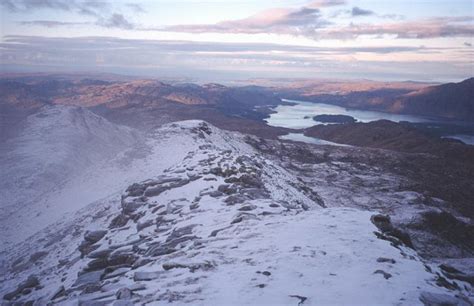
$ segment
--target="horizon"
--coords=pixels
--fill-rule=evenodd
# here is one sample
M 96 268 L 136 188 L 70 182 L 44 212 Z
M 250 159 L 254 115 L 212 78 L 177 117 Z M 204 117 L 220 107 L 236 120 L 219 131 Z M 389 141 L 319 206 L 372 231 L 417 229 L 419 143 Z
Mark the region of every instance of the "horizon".
M 0 3 L 2 19 L 1 25 L 0 68 L 2 73 L 107 73 L 146 78 L 180 78 L 200 82 L 225 82 L 262 78 L 369 80 L 380 81 L 409 81 L 439 83 L 463 80 L 474 76 L 474 3 L 469 0 L 445 1 L 402 1 L 383 3 L 369 0 L 267 1 L 223 1 L 217 0 L 202 2 L 190 0 L 173 1 L 122 1 L 8 0 Z

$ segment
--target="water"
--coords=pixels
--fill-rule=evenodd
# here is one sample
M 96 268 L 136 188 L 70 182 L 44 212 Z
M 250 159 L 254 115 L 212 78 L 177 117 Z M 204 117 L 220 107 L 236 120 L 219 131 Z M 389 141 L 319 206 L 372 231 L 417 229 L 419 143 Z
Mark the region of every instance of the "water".
M 460 140 L 466 144 L 474 145 L 474 135 L 453 135 L 449 136 L 445 136 L 444 138 L 450 138 Z
M 421 116 L 392 114 L 374 111 L 369 111 L 350 109 L 333 105 L 290 100 L 282 100 L 286 102 L 297 103 L 294 105 L 280 105 L 275 108 L 276 113 L 271 114 L 270 118 L 266 119 L 267 123 L 272 126 L 291 128 L 297 129 L 310 127 L 319 124 L 327 124 L 315 121 L 311 117 L 323 114 L 338 115 L 346 115 L 354 117 L 358 122 L 367 122 L 385 119 L 397 122 L 403 121 L 414 122 L 430 122 L 431 120 Z
M 294 105 L 279 105 L 274 109 L 275 113 L 271 114 L 266 121 L 269 125 L 273 126 L 297 129 L 304 129 L 316 125 L 329 124 L 312 120 L 313 116 L 325 114 L 336 115 L 346 115 L 351 116 L 359 122 L 369 122 L 384 119 L 396 122 L 404 121 L 414 123 L 440 123 L 444 121 L 421 116 L 392 114 L 383 112 L 348 109 L 343 107 L 321 103 L 315 103 L 292 100 L 284 100 L 282 101 L 294 103 Z M 309 137 L 299 133 L 292 133 L 279 137 L 282 139 L 292 140 L 318 144 L 339 145 L 332 142 L 325 141 L 317 138 Z M 460 140 L 467 144 L 474 145 L 474 125 L 472 128 L 473 135 L 448 135 L 443 137 L 455 138 Z
M 305 136 L 304 134 L 298 133 L 289 133 L 289 134 L 278 137 L 283 140 L 289 140 L 302 142 L 315 144 L 324 145 L 347 146 L 351 146 L 349 145 L 336 143 L 324 140 L 318 138 Z

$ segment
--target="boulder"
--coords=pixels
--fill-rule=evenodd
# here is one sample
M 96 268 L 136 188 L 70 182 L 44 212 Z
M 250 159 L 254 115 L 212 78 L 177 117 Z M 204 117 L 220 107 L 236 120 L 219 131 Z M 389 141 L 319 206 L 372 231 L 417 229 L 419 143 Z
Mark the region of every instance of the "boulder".
M 33 275 L 30 275 L 25 281 L 19 284 L 15 290 L 6 294 L 2 297 L 6 300 L 11 300 L 20 295 L 21 294 L 28 294 L 31 292 L 31 288 L 33 288 L 39 285 L 39 281 L 37 277 Z
M 114 218 L 109 225 L 109 229 L 118 228 L 125 226 L 130 218 L 126 215 L 121 213 Z
M 90 242 L 88 243 L 93 244 L 99 241 L 107 234 L 107 230 L 99 230 L 95 231 L 88 231 L 84 236 L 85 241 Z
M 126 288 L 121 288 L 116 292 L 116 296 L 118 300 L 129 299 L 131 299 L 132 295 L 132 291 L 130 289 Z

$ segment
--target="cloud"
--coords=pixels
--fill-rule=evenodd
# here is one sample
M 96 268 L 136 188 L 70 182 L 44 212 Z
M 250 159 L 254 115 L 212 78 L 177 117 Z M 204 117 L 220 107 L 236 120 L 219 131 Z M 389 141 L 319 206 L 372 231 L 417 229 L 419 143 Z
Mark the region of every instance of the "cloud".
M 1 0 L 0 5 L 9 11 L 14 13 L 21 12 L 23 13 L 41 9 L 49 9 L 73 12 L 83 15 L 99 16 L 101 12 L 109 8 L 109 3 L 101 0 Z
M 472 54 L 458 54 L 453 62 L 445 58 L 447 53 L 457 51 L 449 48 L 440 49 L 424 47 L 391 46 L 387 47 L 310 47 L 255 43 L 228 43 L 123 39 L 107 37 L 88 37 L 64 38 L 17 36 L 6 36 L 0 44 L 0 61 L 3 69 L 20 69 L 34 71 L 57 70 L 70 72 L 81 71 L 96 71 L 144 75 L 189 76 L 201 78 L 214 78 L 214 82 L 225 73 L 230 79 L 260 76 L 265 77 L 291 77 L 334 76 L 371 77 L 376 78 L 382 75 L 393 77 L 403 74 L 404 79 L 422 78 L 428 75 L 447 77 L 451 75 L 461 78 L 469 75 L 472 65 L 468 65 Z M 404 61 L 405 56 L 421 55 L 426 59 L 414 65 L 409 61 Z M 425 57 L 435 55 L 442 60 L 437 61 L 429 60 Z M 363 59 L 356 59 L 360 55 Z
M 322 18 L 319 8 L 303 7 L 298 9 L 293 9 L 283 8 L 266 10 L 244 19 L 225 21 L 214 24 L 194 25 L 179 25 L 166 27 L 161 30 L 179 32 L 202 33 L 208 32 L 219 33 L 245 33 L 250 34 L 267 33 L 291 34 L 296 35 L 322 27 L 330 23 Z
M 146 12 L 144 8 L 139 4 L 135 3 L 126 3 L 125 6 L 133 10 L 134 12 L 139 13 L 144 13 Z
M 306 7 L 313 8 L 320 8 L 325 7 L 338 6 L 346 4 L 346 1 L 344 0 L 315 0 L 317 1 L 313 1 L 307 5 L 306 6 Z
M 110 17 L 106 19 L 102 19 L 98 20 L 96 24 L 103 27 L 112 28 L 116 28 L 129 30 L 134 28 L 136 26 L 135 25 L 126 19 L 122 14 L 115 13 L 110 16 Z
M 35 20 L 33 21 L 22 21 L 18 22 L 19 24 L 29 26 L 41 26 L 50 28 L 64 26 L 71 26 L 84 25 L 91 24 L 88 22 L 63 22 L 59 21 L 43 20 Z
M 324 17 L 321 11 L 323 7 L 341 5 L 346 1 L 332 0 L 321 0 L 312 2 L 307 5 L 297 9 L 287 8 L 279 8 L 266 10 L 244 19 L 222 21 L 214 24 L 192 24 L 176 25 L 159 28 L 136 28 L 140 30 L 197 33 L 211 33 L 256 34 L 262 33 L 277 34 L 284 34 L 296 36 L 301 36 L 316 40 L 325 39 L 354 39 L 360 36 L 369 35 L 380 37 L 391 35 L 397 38 L 416 39 L 422 39 L 446 37 L 470 37 L 474 35 L 474 26 L 472 22 L 472 17 L 467 16 L 453 17 L 436 17 L 425 19 L 406 21 L 399 15 L 377 15 L 380 19 L 393 19 L 392 23 L 385 20 L 372 23 L 352 23 L 344 25 L 339 25 Z M 376 15 L 374 11 L 354 6 L 351 10 L 339 10 L 331 17 L 336 18 L 342 14 L 353 17 Z
M 387 35 L 392 35 L 397 38 L 412 39 L 422 39 L 446 37 L 472 37 L 474 34 L 474 25 L 469 23 L 470 17 L 466 16 L 464 17 L 441 17 L 412 21 L 405 21 L 389 23 L 371 24 L 356 24 L 352 23 L 347 26 L 336 27 L 324 29 L 318 32 L 314 38 L 349 39 L 357 38 L 362 35 L 374 35 L 378 36 Z
M 45 9 L 65 11 L 83 15 L 96 17 L 96 22 L 77 22 L 61 21 L 45 20 L 23 21 L 17 22 L 22 25 L 35 26 L 43 26 L 48 28 L 66 26 L 73 26 L 93 24 L 100 26 L 109 28 L 134 29 L 134 24 L 127 20 L 123 14 L 115 13 L 111 13 L 112 9 L 111 2 L 104 0 L 0 0 L 0 6 L 13 13 L 30 13 L 35 10 Z M 144 10 L 139 4 L 133 3 L 126 3 L 124 6 L 135 12 L 144 12 Z
M 362 9 L 358 7 L 353 7 L 351 11 L 351 15 L 354 17 L 360 16 L 364 16 L 373 15 L 374 13 L 373 11 L 369 10 Z

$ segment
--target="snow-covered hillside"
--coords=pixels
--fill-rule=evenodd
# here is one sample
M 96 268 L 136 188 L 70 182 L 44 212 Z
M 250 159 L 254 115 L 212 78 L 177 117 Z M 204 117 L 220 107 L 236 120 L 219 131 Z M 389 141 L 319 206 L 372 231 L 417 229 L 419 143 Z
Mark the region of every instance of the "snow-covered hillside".
M 62 106 L 46 107 L 40 112 L 27 118 L 19 134 L 0 144 L 0 172 L 2 176 L 0 180 L 0 229 L 2 233 L 0 246 L 21 241 L 41 229 L 59 219 L 66 213 L 72 213 L 99 199 L 118 193 L 132 183 L 146 179 L 182 160 L 191 148 L 188 136 L 181 135 L 174 139 L 163 133 L 148 137 L 127 127 L 114 124 L 84 108 Z
M 100 168 L 96 165 L 70 181 L 55 197 L 91 189 L 98 193 L 73 206 L 83 208 L 62 218 L 31 237 L 2 253 L 1 282 L 0 292 L 5 301 L 34 301 L 38 304 L 81 305 L 183 304 L 198 305 L 415 305 L 437 301 L 469 305 L 464 297 L 472 288 L 468 282 L 456 281 L 456 288 L 447 289 L 451 283 L 443 277 L 438 267 L 423 261 L 416 252 L 390 233 L 390 221 L 383 216 L 373 216 L 377 213 L 346 207 L 332 207 L 302 180 L 275 160 L 268 158 L 245 141 L 245 136 L 220 130 L 202 121 L 185 121 L 166 125 L 156 130 L 132 148 L 124 149 Z

